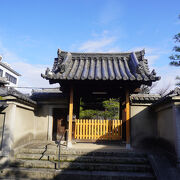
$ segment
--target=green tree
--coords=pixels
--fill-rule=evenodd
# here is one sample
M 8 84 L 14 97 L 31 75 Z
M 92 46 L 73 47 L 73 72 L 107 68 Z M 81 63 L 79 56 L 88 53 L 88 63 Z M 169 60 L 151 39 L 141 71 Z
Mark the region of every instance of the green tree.
M 109 99 L 102 102 L 102 103 L 105 110 L 104 113 L 104 119 L 119 119 L 118 114 L 119 116 L 119 103 L 118 99 L 115 99 L 111 98 Z
M 175 40 L 175 44 L 176 43 L 179 45 L 175 45 L 173 48 L 174 54 L 173 54 L 169 57 L 171 61 L 170 64 L 171 65 L 176 66 L 180 66 L 180 44 L 179 46 L 180 40 L 180 33 L 179 33 L 175 35 L 173 39 Z M 176 80 L 180 80 L 180 75 L 179 77 L 178 75 L 176 78 Z M 180 81 L 176 84 L 176 85 L 180 86 Z M 179 14 L 179 18 L 180 20 L 180 16 Z
M 180 33 L 179 33 L 175 35 L 173 39 L 176 41 L 174 42 L 179 44 L 177 46 L 176 44 L 173 48 L 173 51 L 176 52 L 169 57 L 171 61 L 170 64 L 170 65 L 179 66 L 180 66 L 180 45 L 179 47 L 180 39 Z M 180 16 L 179 14 L 179 18 L 180 20 Z
M 84 105 L 84 102 L 81 102 L 80 113 L 80 118 L 83 119 L 119 119 L 119 101 L 120 100 L 111 98 L 107 100 L 103 100 L 102 103 L 102 108 L 98 109 L 83 109 L 82 105 Z M 99 110 L 102 109 L 104 110 Z

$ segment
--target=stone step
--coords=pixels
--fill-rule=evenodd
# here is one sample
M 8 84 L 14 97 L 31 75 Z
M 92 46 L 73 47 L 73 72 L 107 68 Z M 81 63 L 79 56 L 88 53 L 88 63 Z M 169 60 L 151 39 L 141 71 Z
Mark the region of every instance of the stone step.
M 51 169 L 33 168 L 5 168 L 0 174 L 0 178 L 9 179 L 29 179 L 27 178 L 34 179 L 58 179 L 65 180 L 69 179 L 78 180 L 85 180 L 83 179 L 90 180 L 117 180 L 155 180 L 155 178 L 151 173 L 145 172 L 138 173 L 134 172 L 127 172 L 107 171 L 88 171 L 68 170 L 55 170 Z
M 126 150 L 123 150 L 119 152 L 114 152 L 102 150 L 93 151 L 83 150 L 65 149 L 61 149 L 60 153 L 64 155 L 76 155 L 83 156 L 81 155 L 92 156 L 107 156 L 124 157 L 147 157 L 145 153 L 139 152 L 134 152 Z M 43 154 L 58 155 L 59 151 L 58 152 L 58 148 L 47 149 L 37 148 L 36 149 L 30 148 L 21 148 L 17 153 L 16 151 L 16 155 L 21 153 L 32 154 Z
M 111 163 L 128 164 L 146 164 L 148 163 L 148 159 L 144 157 L 122 157 L 102 156 L 86 156 L 68 155 L 60 155 L 60 160 L 63 161 L 68 161 L 72 162 L 73 161 L 80 162 L 84 162 L 105 163 Z M 58 155 L 44 154 L 46 155 L 38 154 L 27 154 L 23 153 L 21 154 L 17 154 L 16 157 L 17 159 L 21 159 L 42 160 L 53 160 L 57 161 L 58 159 Z
M 40 148 L 34 149 L 33 147 L 32 149 L 26 148 L 22 148 L 18 150 L 15 154 L 15 156 L 18 154 L 22 153 L 31 154 L 41 154 L 45 153 L 49 154 L 54 155 L 58 154 L 58 150 L 56 148 L 52 149 L 47 149 L 47 150 Z
M 61 162 L 60 164 L 60 168 L 63 169 L 83 170 L 94 171 L 109 171 L 134 172 L 151 172 L 152 170 L 151 166 L 147 164 L 121 164 L 103 163 L 86 163 L 80 162 L 82 163 L 74 162 Z M 19 167 L 34 168 L 47 168 L 56 169 L 57 167 L 57 162 L 55 161 L 37 160 L 22 160 L 18 159 L 20 160 L 16 160 L 14 164 L 12 162 L 11 165 L 17 167 L 17 163 Z

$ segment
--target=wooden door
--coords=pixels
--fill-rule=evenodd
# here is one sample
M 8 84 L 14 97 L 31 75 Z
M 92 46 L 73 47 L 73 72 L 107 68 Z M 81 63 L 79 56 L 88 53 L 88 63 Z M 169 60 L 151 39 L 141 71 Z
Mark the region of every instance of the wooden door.
M 102 141 L 106 140 L 110 141 L 117 140 L 122 140 L 122 120 L 106 120 L 88 119 L 76 119 L 75 122 L 75 139 L 78 140 L 85 142 Z
M 67 109 L 54 109 L 53 112 L 53 139 L 54 141 L 59 140 L 62 136 L 62 140 L 65 140 L 65 136 L 66 136 L 65 132 L 67 125 Z

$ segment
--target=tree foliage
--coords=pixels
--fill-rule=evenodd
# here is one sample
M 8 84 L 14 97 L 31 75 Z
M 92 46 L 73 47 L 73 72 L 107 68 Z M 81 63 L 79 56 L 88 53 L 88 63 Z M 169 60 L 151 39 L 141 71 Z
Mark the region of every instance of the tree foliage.
M 83 106 L 80 107 L 80 118 L 83 119 L 119 119 L 119 103 L 118 99 L 116 99 L 110 98 L 110 99 L 102 101 L 102 109 L 104 110 L 92 109 L 83 109 Z M 84 105 L 84 102 L 81 103 Z
M 173 39 L 176 41 L 174 42 L 178 44 L 179 45 L 175 45 L 173 48 L 173 51 L 176 52 L 169 57 L 171 61 L 170 63 L 171 64 L 169 65 L 180 66 L 180 45 L 179 47 L 180 39 L 180 33 L 179 33 L 175 35 Z M 180 16 L 179 14 L 179 18 L 180 20 Z

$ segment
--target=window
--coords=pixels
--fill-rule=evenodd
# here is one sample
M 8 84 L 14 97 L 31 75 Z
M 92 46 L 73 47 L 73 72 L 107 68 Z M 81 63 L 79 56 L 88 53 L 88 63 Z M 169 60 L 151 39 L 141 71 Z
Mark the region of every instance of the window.
M 4 76 L 3 75 L 3 71 L 4 70 L 0 69 L 0 77 Z
M 17 78 L 16 78 L 8 73 L 6 71 L 5 76 L 7 79 L 9 81 L 15 84 L 17 83 Z

